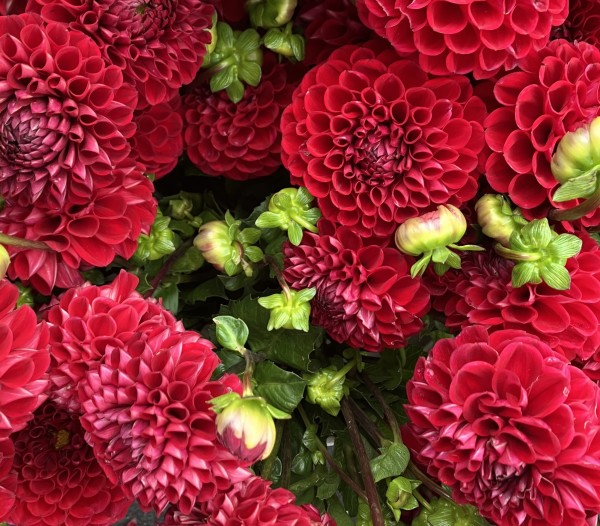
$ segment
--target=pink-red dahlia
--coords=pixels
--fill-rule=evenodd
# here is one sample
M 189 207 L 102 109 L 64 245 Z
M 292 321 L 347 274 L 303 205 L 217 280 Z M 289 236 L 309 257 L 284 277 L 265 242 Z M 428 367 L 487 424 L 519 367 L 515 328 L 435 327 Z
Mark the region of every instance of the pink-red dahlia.
M 32 413 L 46 398 L 45 392 L 48 385 L 46 372 L 50 362 L 48 347 L 48 328 L 44 322 L 38 323 L 35 312 L 28 306 L 16 307 L 19 296 L 17 287 L 5 280 L 0 280 L 0 440 L 23 428 L 32 417 Z
M 199 502 L 190 514 L 184 514 L 177 511 L 169 512 L 162 526 L 192 525 L 190 524 L 218 526 L 336 526 L 335 521 L 326 513 L 323 517 L 313 506 L 298 506 L 294 504 L 295 498 L 294 494 L 283 488 L 271 489 L 271 483 L 257 476 L 253 476 L 245 481 L 235 484 L 223 492 L 218 493 L 212 500 Z
M 401 347 L 405 342 L 407 337 L 418 332 L 422 326 L 421 318 L 429 309 L 429 296 L 421 282 L 410 277 L 410 263 L 408 258 L 395 249 L 367 244 L 348 227 L 338 227 L 326 220 L 320 220 L 319 225 L 319 234 L 305 233 L 300 246 L 285 245 L 284 277 L 294 290 L 316 287 L 316 294 L 311 303 L 312 322 L 323 327 L 335 341 L 370 351 L 380 351 L 385 348 Z
M 417 459 L 426 466 L 428 473 L 453 489 L 453 496 L 459 502 L 475 505 L 482 514 L 501 526 L 586 526 L 596 520 L 600 507 L 600 425 L 597 413 L 600 390 L 586 375 L 535 336 L 522 331 L 504 330 L 489 334 L 483 326 L 465 328 L 457 338 L 437 341 L 428 358 L 421 358 L 417 364 L 414 375 L 407 385 L 409 404 L 406 408 L 410 421 L 407 431 L 417 445 Z
M 35 207 L 24 207 L 7 204 L 0 212 L 0 232 L 34 241 L 45 242 L 53 250 L 21 249 L 8 247 L 12 262 L 8 271 L 10 278 L 17 278 L 29 283 L 43 294 L 50 294 L 54 286 L 65 288 L 80 285 L 83 281 L 79 272 L 80 267 L 104 267 L 112 262 L 117 255 L 129 260 L 137 248 L 137 240 L 141 233 L 148 233 L 154 220 L 157 206 L 152 194 L 154 185 L 143 175 L 142 166 L 130 161 L 122 179 L 109 187 L 98 188 L 85 205 L 78 206 L 74 205 L 62 210 L 52 211 Z
M 157 180 L 173 170 L 184 150 L 183 137 L 183 121 L 181 97 L 177 95 L 172 100 L 164 102 L 137 112 L 134 116 L 134 122 L 137 128 L 137 132 L 131 139 L 133 153 L 145 167 L 145 173 L 153 174 Z
M 571 360 L 588 360 L 600 346 L 600 333 L 598 329 L 600 322 L 600 250 L 595 242 L 583 234 L 583 247 L 580 254 L 568 260 L 567 268 L 571 276 L 571 288 L 563 291 L 550 288 L 545 284 L 527 284 L 519 288 L 512 288 L 511 276 L 514 263 L 500 257 L 490 250 L 483 253 L 463 253 L 461 270 L 450 270 L 440 278 L 431 273 L 426 274 L 425 281 L 432 295 L 433 308 L 445 314 L 447 327 L 464 328 L 477 323 L 493 331 L 504 329 L 520 329 L 538 337 L 545 343 Z
M 396 53 L 379 42 L 372 42 L 362 47 L 347 46 L 334 52 L 327 61 L 309 71 L 304 77 L 282 119 L 282 160 L 290 171 L 292 183 L 306 187 L 314 195 L 324 216 L 337 224 L 349 227 L 361 236 L 388 240 L 400 222 L 448 203 L 458 206 L 474 196 L 477 190 L 478 156 L 484 145 L 482 122 L 486 114 L 483 102 L 472 94 L 472 88 L 467 77 L 431 78 L 413 61 L 399 58 Z
M 561 39 L 553 41 L 545 48 L 528 56 L 520 65 L 521 70 L 509 74 L 499 79 L 494 88 L 494 93 L 500 107 L 491 112 L 485 122 L 485 139 L 492 151 L 486 163 L 487 180 L 496 191 L 508 194 L 513 202 L 520 207 L 527 218 L 545 217 L 550 207 L 571 208 L 574 202 L 554 203 L 550 197 L 558 184 L 551 172 L 550 163 L 556 146 L 565 134 L 592 120 L 600 110 L 600 50 L 585 42 L 573 43 Z M 584 226 L 598 225 L 600 221 L 600 211 L 595 211 L 582 218 Z
M 28 208 L 34 202 L 38 207 L 52 210 L 87 206 L 95 190 L 111 185 L 118 179 L 130 153 L 128 139 L 135 131 L 132 119 L 137 96 L 133 87 L 125 83 L 118 67 L 104 64 L 98 47 L 91 38 L 78 31 L 71 31 L 61 24 L 52 23 L 45 25 L 37 15 L 26 14 L 0 18 L 0 164 L 0 193 L 7 202 Z
M 569 41 L 586 41 L 596 46 L 600 46 L 600 1 L 596 0 L 570 0 L 569 7 L 569 14 L 567 19 L 561 28 L 558 28 L 557 33 Z
M 210 29 L 212 25 L 213 7 L 200 0 L 154 0 L 150 2 L 143 1 L 115 0 L 29 0 L 27 10 L 38 13 L 47 21 L 63 24 L 72 30 L 82 31 L 92 37 L 100 48 L 105 61 L 122 69 L 125 80 L 136 87 L 139 94 L 138 108 L 153 105 L 172 99 L 180 87 L 191 82 L 201 66 L 207 45 L 211 43 Z
M 144 298 L 135 290 L 139 280 L 133 275 L 122 271 L 110 285 L 96 286 L 87 284 L 77 288 L 71 288 L 59 297 L 54 299 L 48 309 L 44 311 L 44 318 L 49 328 L 49 345 L 51 360 L 49 375 L 51 386 L 51 398 L 58 405 L 74 412 L 80 412 L 80 404 L 78 396 L 78 387 L 88 370 L 98 366 L 107 349 L 123 347 L 134 335 L 150 331 L 157 327 L 168 327 L 183 331 L 183 325 L 154 299 Z
M 207 84 L 200 84 L 184 97 L 185 144 L 188 157 L 203 173 L 213 176 L 222 176 L 236 180 L 245 180 L 270 175 L 281 165 L 281 140 L 280 123 L 283 110 L 290 103 L 295 85 L 296 75 L 291 66 L 279 63 L 273 54 L 266 54 L 261 81 L 257 87 L 246 86 L 242 100 L 236 104 L 231 101 L 224 90 L 213 94 Z
M 21 526 L 110 526 L 124 517 L 133 501 L 126 496 L 121 486 L 108 480 L 94 455 L 92 448 L 85 440 L 85 433 L 79 422 L 79 415 L 56 407 L 52 402 L 47 402 L 37 411 L 33 420 L 25 429 L 14 435 L 15 452 L 13 470 L 17 480 L 15 505 L 9 516 L 9 522 Z
M 475 78 L 489 78 L 504 69 L 509 70 L 515 67 L 529 52 L 541 49 L 547 44 L 553 27 L 561 25 L 567 17 L 569 0 L 547 0 L 543 1 L 519 0 L 460 0 L 358 0 L 357 5 L 360 17 L 367 26 L 386 39 L 401 53 L 418 52 L 420 63 L 424 70 L 437 75 L 474 73 Z
M 210 381 L 219 361 L 211 343 L 194 332 L 182 332 L 164 325 L 156 324 L 152 330 L 132 334 L 130 340 L 117 345 L 107 344 L 100 364 L 87 372 L 85 380 L 79 384 L 79 394 L 82 405 L 82 424 L 88 433 L 87 437 L 110 480 L 121 485 L 146 510 L 153 509 L 160 514 L 170 502 L 187 515 L 197 502 L 210 501 L 221 491 L 251 475 L 242 463 L 219 443 L 216 434 L 215 415 L 209 401 L 232 390 L 241 393 L 241 384 L 237 376 L 227 376 L 217 381 Z

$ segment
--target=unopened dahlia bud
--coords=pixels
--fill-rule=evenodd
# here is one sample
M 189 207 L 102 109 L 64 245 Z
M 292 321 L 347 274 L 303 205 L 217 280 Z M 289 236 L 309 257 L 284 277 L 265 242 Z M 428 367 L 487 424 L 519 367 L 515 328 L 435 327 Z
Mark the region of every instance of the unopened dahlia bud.
M 483 233 L 487 236 L 498 241 L 508 247 L 510 235 L 516 230 L 527 224 L 527 220 L 524 219 L 518 209 L 514 210 L 511 207 L 509 202 L 504 196 L 497 194 L 486 194 L 478 200 L 475 206 L 478 224 L 482 227 Z
M 288 288 L 281 293 L 265 297 L 259 298 L 258 303 L 263 307 L 270 310 L 270 317 L 267 328 L 268 331 L 282 328 L 300 330 L 308 332 L 309 328 L 310 306 L 310 302 L 317 292 L 315 288 L 304 289 L 299 291 L 292 290 Z
M 242 245 L 231 236 L 230 227 L 223 221 L 212 221 L 202 225 L 199 229 L 199 233 L 194 240 L 194 246 L 199 250 L 206 261 L 210 263 L 218 270 L 232 276 L 242 272 L 241 258 L 243 249 Z
M 349 390 L 345 383 L 346 378 L 346 374 L 355 364 L 355 362 L 351 362 L 339 371 L 334 365 L 324 368 L 313 374 L 308 374 L 303 377 L 307 382 L 306 398 L 308 402 L 320 406 L 324 411 L 336 417 L 340 410 L 340 402 L 344 395 L 348 394 Z
M 269 29 L 263 38 L 264 46 L 272 51 L 295 61 L 303 61 L 305 53 L 305 43 L 304 39 L 301 35 L 293 33 L 293 25 L 290 21 L 285 28 L 275 28 Z
M 396 521 L 400 521 L 401 511 L 404 510 L 411 510 L 418 507 L 418 502 L 412 493 L 422 483 L 417 480 L 412 480 L 405 477 L 397 477 L 390 482 L 387 489 L 386 494 L 387 505 L 391 510 Z
M 270 28 L 279 27 L 284 25 L 291 21 L 297 4 L 297 0 L 247 0 L 246 5 L 246 9 L 249 13 L 251 22 L 255 27 Z
M 191 218 L 192 213 L 194 205 L 193 201 L 189 198 L 183 195 L 182 195 L 177 198 L 169 200 L 169 207 L 168 211 L 169 215 L 175 219 L 182 220 Z
M 7 271 L 10 264 L 10 257 L 7 251 L 4 246 L 0 245 L 0 279 L 4 279 Z
M 412 521 L 412 526 L 430 526 L 434 524 L 446 524 L 456 526 L 483 526 L 488 524 L 479 514 L 473 506 L 467 505 L 459 505 L 454 502 L 447 499 L 433 497 L 429 502 L 429 509 L 423 508 L 418 517 Z
M 159 208 L 157 214 L 149 235 L 141 234 L 138 240 L 138 247 L 135 253 L 136 258 L 143 261 L 152 261 L 160 259 L 166 255 L 170 254 L 176 250 L 175 243 L 175 233 L 168 227 L 172 218 L 163 216 Z

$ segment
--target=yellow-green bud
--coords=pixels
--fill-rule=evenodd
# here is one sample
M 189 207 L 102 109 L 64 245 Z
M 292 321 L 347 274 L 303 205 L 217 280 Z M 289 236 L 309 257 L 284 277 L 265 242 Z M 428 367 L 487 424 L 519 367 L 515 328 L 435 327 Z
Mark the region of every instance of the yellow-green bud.
M 484 234 L 489 237 L 498 241 L 507 247 L 509 244 L 509 239 L 512 232 L 519 229 L 527 223 L 518 209 L 513 210 L 508 201 L 504 196 L 496 194 L 486 194 L 478 200 L 475 206 L 478 222 L 481 227 Z
M 205 260 L 211 264 L 218 270 L 225 273 L 230 276 L 238 274 L 243 270 L 241 263 L 243 248 L 241 243 L 237 241 L 231 236 L 230 228 L 225 221 L 212 221 L 202 225 L 199 229 L 198 235 L 194 239 L 194 245 L 202 254 Z
M 152 261 L 160 259 L 176 250 L 174 233 L 169 227 L 171 217 L 163 216 L 159 208 L 156 217 L 149 234 L 147 235 L 142 234 L 138 240 L 138 247 L 135 254 L 136 258 L 143 261 Z
M 4 246 L 0 245 L 0 279 L 4 279 L 7 271 L 10 264 L 10 256 Z
M 421 483 L 417 480 L 413 480 L 403 477 L 397 477 L 390 482 L 387 489 L 386 494 L 387 505 L 391 510 L 397 522 L 400 520 L 401 510 L 411 510 L 418 507 L 418 502 L 412 493 Z
M 279 328 L 301 330 L 308 333 L 309 328 L 310 306 L 310 300 L 316 295 L 316 288 L 311 288 L 299 291 L 289 290 L 263 298 L 259 298 L 258 303 L 263 307 L 271 311 L 269 320 L 267 330 L 280 329 Z
M 319 406 L 328 413 L 336 417 L 339 412 L 340 408 L 340 402 L 343 396 L 349 392 L 348 388 L 345 384 L 345 375 L 347 371 L 340 371 L 334 366 L 329 366 L 313 374 L 303 376 L 307 382 L 306 398 L 308 402 Z
M 249 13 L 252 24 L 258 27 L 268 28 L 279 27 L 284 25 L 291 21 L 297 4 L 297 0 L 247 0 L 246 5 L 246 9 Z
M 553 157 L 551 165 L 552 173 L 557 180 L 562 183 L 579 176 L 591 169 L 600 165 L 600 117 L 596 117 L 591 123 L 566 134 L 561 140 Z

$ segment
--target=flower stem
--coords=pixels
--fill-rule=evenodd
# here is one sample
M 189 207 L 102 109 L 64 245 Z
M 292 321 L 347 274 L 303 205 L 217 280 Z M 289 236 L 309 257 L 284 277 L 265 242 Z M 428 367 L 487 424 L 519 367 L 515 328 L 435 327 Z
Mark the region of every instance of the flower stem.
M 28 249 L 34 249 L 48 251 L 52 251 L 54 250 L 45 243 L 41 241 L 34 241 L 21 238 L 6 234 L 0 233 L 0 244 L 8 246 L 12 246 L 17 248 Z
M 385 417 L 392 431 L 394 442 L 402 444 L 402 440 L 399 425 L 396 416 L 391 408 L 384 398 L 380 390 L 364 371 L 360 375 L 360 376 L 364 383 L 381 405 L 383 409 Z
M 181 244 L 171 255 L 166 261 L 154 278 L 151 282 L 149 290 L 144 294 L 144 298 L 148 298 L 152 296 L 156 290 L 160 285 L 175 263 L 193 244 L 193 239 L 189 239 Z
M 583 217 L 600 206 L 600 184 L 598 184 L 596 190 L 582 203 L 570 209 L 564 210 L 555 209 L 551 211 L 549 215 L 551 219 L 558 221 L 572 221 Z

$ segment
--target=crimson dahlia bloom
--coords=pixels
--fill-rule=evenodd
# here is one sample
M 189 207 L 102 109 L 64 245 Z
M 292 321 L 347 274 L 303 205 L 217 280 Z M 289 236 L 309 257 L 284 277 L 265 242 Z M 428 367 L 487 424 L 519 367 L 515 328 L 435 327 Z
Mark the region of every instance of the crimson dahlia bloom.
M 86 206 L 96 190 L 114 184 L 126 167 L 130 150 L 128 139 L 135 131 L 132 119 L 137 96 L 133 87 L 125 83 L 118 67 L 103 64 L 99 48 L 89 37 L 78 31 L 70 31 L 63 25 L 52 23 L 45 25 L 37 15 L 25 14 L 0 18 L 0 175 L 0 193 L 8 203 L 28 208 L 33 202 L 40 208 L 53 210 Z
M 0 439 L 0 520 L 6 521 L 15 504 L 16 476 L 12 469 L 14 454 L 14 447 L 12 439 L 8 438 Z
M 532 50 L 539 50 L 547 44 L 553 27 L 561 25 L 567 17 L 569 0 L 550 0 L 535 2 L 528 0 L 513 0 L 509 3 L 502 0 L 358 0 L 357 5 L 360 17 L 367 26 L 386 39 L 401 53 L 419 52 L 419 61 L 424 70 L 436 75 L 473 73 L 476 79 L 493 77 L 499 71 L 512 69 Z
M 335 341 L 373 352 L 404 345 L 407 337 L 418 332 L 422 326 L 421 317 L 429 310 L 429 296 L 419 280 L 412 279 L 409 272 L 411 264 L 408 258 L 395 249 L 367 244 L 348 227 L 336 227 L 328 220 L 320 220 L 319 225 L 319 235 L 306 232 L 301 243 L 298 247 L 288 244 L 284 246 L 284 278 L 296 290 L 312 287 L 316 287 L 316 295 L 311 303 L 312 322 L 323 327 Z
M 458 206 L 475 195 L 479 173 L 477 157 L 484 145 L 482 122 L 486 115 L 484 103 L 472 94 L 472 88 L 467 77 L 431 78 L 413 61 L 399 58 L 396 53 L 379 42 L 372 42 L 362 47 L 347 46 L 334 52 L 328 60 L 307 73 L 282 117 L 282 160 L 290 171 L 292 183 L 304 186 L 316 197 L 323 216 L 340 225 L 349 227 L 361 236 L 389 240 L 399 223 L 447 203 Z
M 407 430 L 417 446 L 417 456 L 429 473 L 453 489 L 453 497 L 459 502 L 475 505 L 482 515 L 491 519 L 500 526 L 586 526 L 595 522 L 600 511 L 600 424 L 597 414 L 600 391 L 593 382 L 535 336 L 517 330 L 502 330 L 489 335 L 483 326 L 467 327 L 456 339 L 442 339 L 436 343 L 428 358 L 419 358 L 413 378 L 407 385 L 409 404 L 405 409 L 411 421 Z
M 184 98 L 185 144 L 188 157 L 204 174 L 224 177 L 235 180 L 245 180 L 270 175 L 281 165 L 281 140 L 280 123 L 282 112 L 291 100 L 296 78 L 293 67 L 286 64 L 279 64 L 274 54 L 267 54 L 264 60 L 260 84 L 256 87 L 246 86 L 243 98 L 236 104 L 231 101 L 225 91 L 212 93 L 207 83 L 200 83 Z
M 78 414 L 59 409 L 48 401 L 37 411 L 33 420 L 25 429 L 14 435 L 15 453 L 13 471 L 17 481 L 15 504 L 9 515 L 9 522 L 21 526 L 110 526 L 125 516 L 132 502 L 120 486 L 109 481 L 103 472 L 90 446 L 86 443 Z
M 561 28 L 558 28 L 557 33 L 569 41 L 586 41 L 598 47 L 600 44 L 600 1 L 596 0 L 570 0 L 569 7 L 569 14 L 567 19 Z
M 56 22 L 66 25 L 69 29 L 81 31 L 92 37 L 100 48 L 105 61 L 122 69 L 126 81 L 135 86 L 139 94 L 138 108 L 155 105 L 173 98 L 181 86 L 191 82 L 200 68 L 208 45 L 211 41 L 210 29 L 212 25 L 213 7 L 199 0 L 160 0 L 132 2 L 128 0 L 29 0 L 27 11 L 39 13 L 47 22 Z
M 486 163 L 486 175 L 491 186 L 498 192 L 507 193 L 528 219 L 546 217 L 549 208 L 571 208 L 575 201 L 555 203 L 550 199 L 558 183 L 552 174 L 550 166 L 551 159 L 557 145 L 564 135 L 591 121 L 600 112 L 600 50 L 584 41 L 574 44 L 562 39 L 552 41 L 548 46 L 539 52 L 530 54 L 520 65 L 521 70 L 509 74 L 499 79 L 494 88 L 494 93 L 500 107 L 491 112 L 485 122 L 485 132 L 486 142 L 492 151 Z M 600 224 L 600 211 L 596 210 L 581 219 L 584 226 L 594 226 Z

